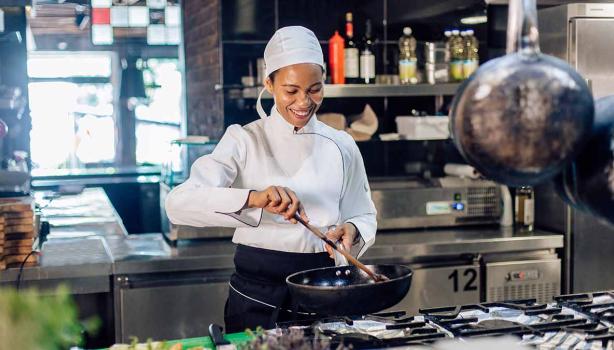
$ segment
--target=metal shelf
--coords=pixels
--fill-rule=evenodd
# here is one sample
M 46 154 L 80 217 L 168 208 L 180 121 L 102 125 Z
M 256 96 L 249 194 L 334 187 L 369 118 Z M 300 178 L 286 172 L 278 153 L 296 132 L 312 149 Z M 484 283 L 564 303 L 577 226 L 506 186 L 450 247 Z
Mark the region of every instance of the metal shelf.
M 415 96 L 451 96 L 455 94 L 460 84 L 456 83 L 447 83 L 443 84 L 390 85 L 369 85 L 353 84 L 337 85 L 327 84 L 325 87 L 325 98 L 331 98 L 360 97 L 392 97 Z M 262 87 L 251 87 L 242 89 L 242 98 L 257 98 L 259 92 Z M 273 97 L 268 92 L 264 92 L 263 99 L 269 99 Z

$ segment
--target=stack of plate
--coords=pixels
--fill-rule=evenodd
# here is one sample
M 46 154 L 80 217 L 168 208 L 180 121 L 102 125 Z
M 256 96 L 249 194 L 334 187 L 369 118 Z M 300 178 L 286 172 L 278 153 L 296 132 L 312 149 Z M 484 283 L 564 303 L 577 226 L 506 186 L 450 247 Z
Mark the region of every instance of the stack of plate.
M 9 267 L 19 267 L 32 250 L 33 243 L 36 237 L 34 222 L 33 199 L 30 197 L 17 197 L 13 198 L 0 198 L 0 270 Z M 35 266 L 37 263 L 37 255 L 32 255 L 28 259 L 24 266 Z

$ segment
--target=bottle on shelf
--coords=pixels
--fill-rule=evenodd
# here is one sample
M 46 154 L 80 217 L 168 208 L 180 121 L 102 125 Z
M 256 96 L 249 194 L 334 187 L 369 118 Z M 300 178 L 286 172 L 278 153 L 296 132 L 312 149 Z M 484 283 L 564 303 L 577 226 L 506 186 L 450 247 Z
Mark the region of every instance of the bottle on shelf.
M 463 80 L 463 73 L 464 51 L 464 41 L 458 29 L 452 30 L 450 41 L 450 80 L 455 81 L 459 81 Z
M 345 84 L 355 84 L 360 82 L 359 54 L 359 50 L 354 40 L 353 17 L 352 13 L 346 13 L 345 36 L 344 61 Z
M 410 27 L 403 27 L 403 34 L 400 38 L 398 43 L 399 49 L 399 78 L 401 84 L 413 84 L 417 83 L 416 70 L 417 72 L 416 44 L 417 46 L 416 40 L 412 35 L 412 31 Z
M 477 39 L 474 34 L 474 30 L 470 29 L 465 31 L 465 35 L 464 39 L 465 45 L 465 59 L 463 63 L 463 74 L 464 78 L 468 78 L 477 68 L 479 64 L 479 57 L 478 53 L 479 47 L 479 43 Z
M 366 84 L 375 84 L 375 61 L 374 40 L 372 36 L 372 29 L 371 22 L 368 18 L 366 22 L 365 33 L 362 45 L 363 45 L 362 49 L 360 53 L 360 82 Z
M 334 34 L 329 40 L 329 65 L 331 80 L 332 84 L 345 84 L 344 69 L 344 40 L 339 34 L 336 30 Z
M 451 47 L 452 31 L 450 30 L 446 30 L 445 32 L 444 30 L 445 42 L 445 51 L 446 49 L 445 56 L 445 60 L 446 62 L 450 62 L 451 60 Z
M 519 229 L 525 231 L 533 231 L 534 221 L 534 192 L 532 187 L 528 186 L 522 186 L 517 188 L 516 187 L 515 206 L 515 226 Z
M 454 36 L 452 33 L 454 31 L 450 30 L 443 33 L 447 36 L 446 45 L 446 51 L 447 49 L 446 55 L 448 64 L 449 78 L 450 81 L 453 81 L 451 74 L 452 68 L 452 48 Z

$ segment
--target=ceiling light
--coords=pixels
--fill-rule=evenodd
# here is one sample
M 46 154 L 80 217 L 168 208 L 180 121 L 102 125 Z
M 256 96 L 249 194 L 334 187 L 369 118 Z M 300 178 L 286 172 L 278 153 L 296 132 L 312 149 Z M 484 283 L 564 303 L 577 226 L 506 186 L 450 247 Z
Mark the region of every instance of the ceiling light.
M 461 23 L 463 24 L 470 25 L 486 23 L 487 21 L 487 16 L 485 15 L 481 15 L 479 16 L 475 16 L 465 17 L 460 20 Z

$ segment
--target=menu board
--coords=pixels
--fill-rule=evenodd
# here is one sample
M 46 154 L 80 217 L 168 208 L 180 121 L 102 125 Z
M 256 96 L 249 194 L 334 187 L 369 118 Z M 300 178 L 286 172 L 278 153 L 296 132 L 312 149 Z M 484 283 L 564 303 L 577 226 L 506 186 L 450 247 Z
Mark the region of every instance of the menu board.
M 91 40 L 94 45 L 111 45 L 117 43 L 141 43 L 151 45 L 179 45 L 181 38 L 181 13 L 179 0 L 90 0 L 91 10 Z

